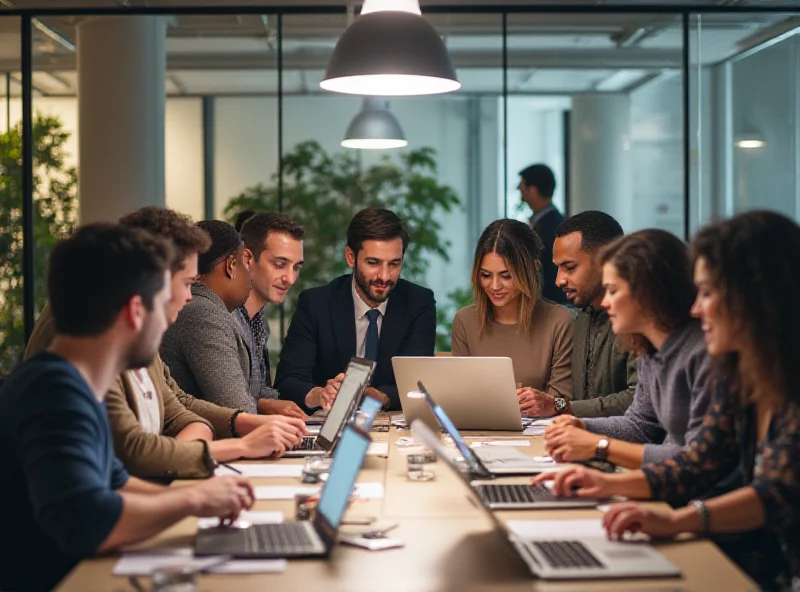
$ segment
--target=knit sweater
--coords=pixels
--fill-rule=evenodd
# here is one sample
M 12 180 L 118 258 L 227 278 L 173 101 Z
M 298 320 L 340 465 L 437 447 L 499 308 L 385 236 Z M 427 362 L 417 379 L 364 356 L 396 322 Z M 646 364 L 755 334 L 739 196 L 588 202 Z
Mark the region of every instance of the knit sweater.
M 699 321 L 692 321 L 671 334 L 657 352 L 640 355 L 638 366 L 638 380 L 632 403 L 623 416 L 585 419 L 586 426 L 589 431 L 621 440 L 645 444 L 643 463 L 664 461 L 694 439 L 699 432 L 711 398 L 709 379 L 710 371 L 710 359 L 707 352 L 701 327 Z

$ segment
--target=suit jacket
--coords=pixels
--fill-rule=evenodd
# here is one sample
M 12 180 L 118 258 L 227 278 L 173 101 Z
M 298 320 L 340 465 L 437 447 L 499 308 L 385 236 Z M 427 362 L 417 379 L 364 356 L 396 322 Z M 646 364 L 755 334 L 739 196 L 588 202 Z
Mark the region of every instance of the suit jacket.
M 282 399 L 292 400 L 307 411 L 305 396 L 313 387 L 325 385 L 327 381 L 345 370 L 350 359 L 357 352 L 354 305 L 352 293 L 352 275 L 343 275 L 326 285 L 306 290 L 300 294 L 280 357 L 275 384 Z M 436 324 L 435 300 L 432 291 L 401 279 L 391 292 L 381 329 L 376 365 L 371 384 L 390 398 L 389 410 L 400 410 L 400 404 L 391 359 L 395 356 L 432 356 L 434 352 Z
M 537 221 L 532 227 L 543 243 L 543 248 L 540 260 L 542 268 L 543 285 L 542 290 L 542 296 L 550 301 L 565 305 L 568 304 L 565 294 L 556 284 L 557 267 L 553 262 L 553 247 L 556 230 L 565 218 L 557 209 L 553 208 Z
M 179 314 L 177 320 L 165 333 L 160 348 L 161 356 L 181 389 L 197 397 L 224 407 L 229 407 L 252 413 L 257 413 L 257 400 L 250 392 L 250 358 L 249 345 L 238 330 L 233 317 L 217 294 L 202 284 L 195 283 L 192 287 L 192 299 Z

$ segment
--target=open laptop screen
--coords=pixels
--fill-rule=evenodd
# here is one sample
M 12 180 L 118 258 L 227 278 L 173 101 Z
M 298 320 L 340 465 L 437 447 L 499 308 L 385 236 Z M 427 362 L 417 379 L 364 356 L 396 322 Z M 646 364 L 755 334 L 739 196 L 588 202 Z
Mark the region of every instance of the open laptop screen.
M 352 407 L 352 401 L 361 391 L 370 374 L 370 366 L 352 361 L 348 367 L 346 373 L 334 402 L 318 435 L 329 442 L 334 442 L 349 411 Z
M 335 450 L 331 471 L 322 491 L 317 510 L 334 529 L 338 529 L 342 517 L 346 507 L 357 476 L 362 465 L 370 440 L 347 426 Z
M 435 402 L 430 394 L 420 381 L 418 387 L 423 395 L 432 412 L 443 429 L 451 438 L 464 459 L 472 471 L 477 472 L 483 472 L 471 449 L 466 444 L 456 427 L 441 407 Z

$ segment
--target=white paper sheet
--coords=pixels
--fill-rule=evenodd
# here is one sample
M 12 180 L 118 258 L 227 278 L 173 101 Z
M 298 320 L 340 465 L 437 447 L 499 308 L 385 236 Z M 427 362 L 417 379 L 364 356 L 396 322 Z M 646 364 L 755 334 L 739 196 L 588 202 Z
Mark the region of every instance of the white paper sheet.
M 321 489 L 317 486 L 309 485 L 311 486 L 258 486 L 254 488 L 257 500 L 294 500 L 295 496 L 299 494 L 313 495 L 317 494 Z
M 475 448 L 483 446 L 497 446 L 520 447 L 528 447 L 531 445 L 529 440 L 491 440 L 487 441 L 473 442 L 469 447 Z
M 389 452 L 389 446 L 388 442 L 371 442 L 368 447 L 367 455 L 378 456 L 387 456 Z
M 217 468 L 215 472 L 215 476 L 240 476 L 256 478 L 284 477 L 301 477 L 303 466 L 302 464 L 284 464 L 263 463 L 259 464 L 228 464 L 241 473 L 239 474 L 222 465 Z
M 321 493 L 321 487 L 313 486 L 261 486 L 255 487 L 256 500 L 293 500 L 297 494 L 316 495 Z M 384 491 L 383 484 L 378 482 L 363 482 L 356 484 L 352 495 L 357 498 L 364 499 L 380 499 L 384 497 Z
M 207 568 L 210 573 L 279 573 L 285 571 L 287 565 L 285 559 L 269 560 L 229 560 L 219 564 L 220 558 L 216 557 L 205 557 L 197 558 L 193 556 L 193 550 L 190 546 L 170 549 L 161 549 L 157 551 L 134 551 L 123 554 L 112 570 L 113 575 L 120 576 L 149 576 L 155 569 L 170 567 L 185 567 L 197 570 L 203 570 Z
M 606 538 L 606 532 L 602 525 L 602 519 L 569 520 L 510 520 L 505 524 L 512 532 L 523 538 L 550 539 L 562 540 L 566 538 Z

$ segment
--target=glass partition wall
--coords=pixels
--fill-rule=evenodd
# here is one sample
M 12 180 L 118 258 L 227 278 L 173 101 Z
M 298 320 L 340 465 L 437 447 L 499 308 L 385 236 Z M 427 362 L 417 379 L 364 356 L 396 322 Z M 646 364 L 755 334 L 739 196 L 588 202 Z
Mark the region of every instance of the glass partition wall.
M 274 312 L 271 346 L 277 351 L 299 289 L 322 283 L 344 271 L 344 230 L 353 211 L 372 203 L 386 203 L 410 222 L 416 241 L 403 274 L 434 289 L 440 314 L 438 349 L 449 350 L 449 318 L 470 299 L 470 267 L 475 240 L 490 221 L 505 216 L 526 220 L 531 214 L 517 190 L 520 170 L 532 163 L 547 163 L 556 175 L 555 205 L 567 214 L 601 208 L 619 219 L 626 231 L 656 226 L 688 239 L 704 222 L 750 208 L 769 208 L 800 217 L 800 8 L 636 6 L 630 4 L 502 6 L 491 4 L 423 5 L 423 14 L 443 38 L 463 87 L 450 95 L 367 99 L 322 91 L 318 86 L 337 40 L 357 15 L 340 6 L 279 6 L 267 13 L 254 7 L 74 9 L 18 9 L 0 15 L 0 58 L 5 65 L 2 110 L 4 197 L 0 246 L 0 340 L 4 374 L 17 360 L 33 319 L 44 303 L 43 276 L 51 239 L 70 231 L 80 208 L 78 28 L 94 17 L 157 15 L 166 23 L 166 88 L 164 166 L 165 204 L 197 218 L 232 219 L 244 208 L 282 210 L 307 226 L 306 267 L 284 310 Z M 358 148 L 359 120 L 377 115 L 391 123 L 404 146 L 378 150 Z M 26 129 L 58 141 L 44 162 L 36 151 L 27 169 L 21 143 Z M 29 83 L 30 128 L 23 125 L 23 80 Z M 33 215 L 23 224 L 24 204 Z

